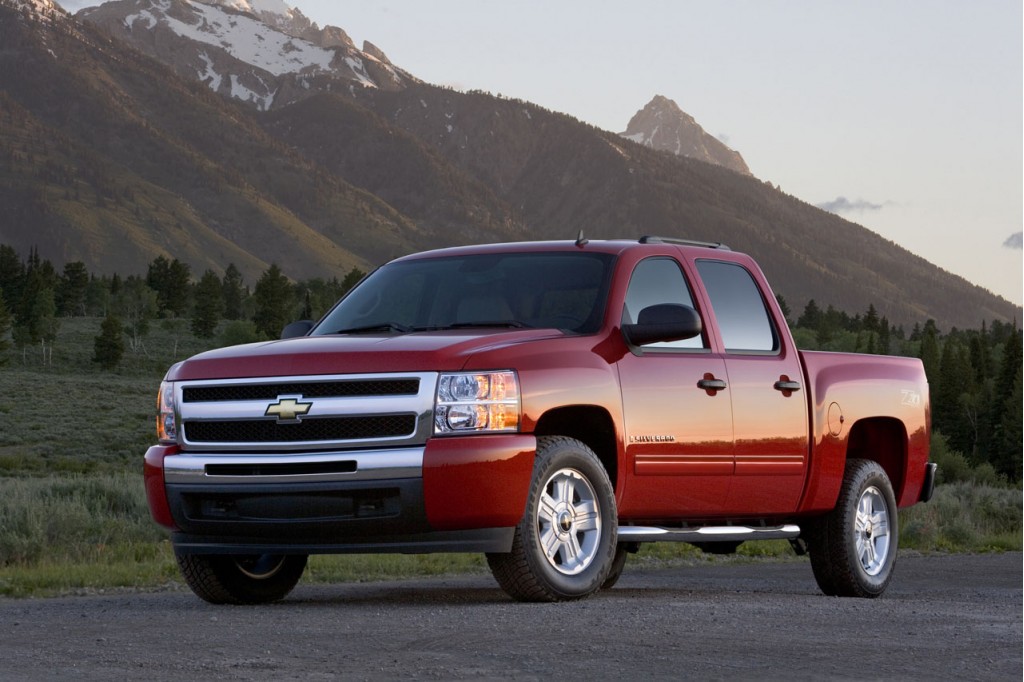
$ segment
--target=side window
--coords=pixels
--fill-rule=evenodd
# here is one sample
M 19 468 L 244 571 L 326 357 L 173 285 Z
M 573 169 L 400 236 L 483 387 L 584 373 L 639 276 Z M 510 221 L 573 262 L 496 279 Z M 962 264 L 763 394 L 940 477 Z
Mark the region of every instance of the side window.
M 778 335 L 768 313 L 760 292 L 751 274 L 742 266 L 726 262 L 702 260 L 697 262 L 697 268 L 706 289 L 719 326 L 725 348 L 729 352 L 776 352 L 779 348 Z
M 690 290 L 679 266 L 673 259 L 656 257 L 643 260 L 635 268 L 631 276 L 622 317 L 622 324 L 634 324 L 641 310 L 649 306 L 659 304 L 679 304 L 694 307 Z M 675 341 L 654 343 L 645 345 L 645 349 L 665 348 L 670 349 L 705 349 L 702 335 L 694 338 Z

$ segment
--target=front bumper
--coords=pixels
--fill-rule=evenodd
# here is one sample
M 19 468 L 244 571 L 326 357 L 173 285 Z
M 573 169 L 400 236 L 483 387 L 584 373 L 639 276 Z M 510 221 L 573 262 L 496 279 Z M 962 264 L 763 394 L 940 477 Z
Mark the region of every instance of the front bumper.
M 292 454 L 240 454 L 183 452 L 175 446 L 155 446 L 146 453 L 146 490 L 153 519 L 174 531 L 172 539 L 177 550 L 192 553 L 328 553 L 373 552 L 509 551 L 515 526 L 522 517 L 531 478 L 536 439 L 527 434 L 431 438 L 424 446 L 411 448 Z

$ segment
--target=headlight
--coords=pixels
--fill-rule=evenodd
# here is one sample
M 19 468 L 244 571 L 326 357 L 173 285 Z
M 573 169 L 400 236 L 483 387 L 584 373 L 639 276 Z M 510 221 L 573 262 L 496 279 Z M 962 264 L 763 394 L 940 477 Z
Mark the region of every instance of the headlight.
M 434 430 L 435 434 L 494 432 L 513 432 L 518 430 L 520 418 L 519 389 L 517 377 L 514 371 L 498 371 L 494 372 L 442 374 L 439 381 L 435 409 Z
M 165 381 L 161 383 L 157 399 L 157 411 L 156 428 L 159 441 L 166 444 L 174 443 L 177 439 L 177 430 L 175 412 L 175 398 L 174 383 Z

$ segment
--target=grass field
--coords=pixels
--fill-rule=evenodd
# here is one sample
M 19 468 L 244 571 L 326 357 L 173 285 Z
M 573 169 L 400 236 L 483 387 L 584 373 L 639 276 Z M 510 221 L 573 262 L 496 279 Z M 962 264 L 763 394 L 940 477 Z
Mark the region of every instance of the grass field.
M 99 332 L 99 319 L 64 319 L 48 365 L 33 349 L 9 354 L 8 364 L 0 369 L 0 596 L 28 596 L 114 589 L 182 587 L 166 534 L 150 520 L 142 486 L 141 455 L 154 441 L 154 413 L 156 388 L 167 366 L 209 346 L 191 337 L 184 321 L 155 322 L 142 353 L 129 355 L 116 373 L 105 373 L 92 363 L 93 339 Z M 902 547 L 922 551 L 988 551 L 1021 550 L 1021 489 L 959 482 L 940 486 L 933 501 L 901 512 Z M 312 557 L 305 579 L 317 581 L 354 581 L 449 573 L 486 572 L 482 555 L 385 555 Z M 715 561 L 690 546 L 665 543 L 645 546 L 629 565 L 660 566 L 682 562 Z M 743 544 L 735 560 L 751 560 L 763 556 L 793 556 L 786 541 Z

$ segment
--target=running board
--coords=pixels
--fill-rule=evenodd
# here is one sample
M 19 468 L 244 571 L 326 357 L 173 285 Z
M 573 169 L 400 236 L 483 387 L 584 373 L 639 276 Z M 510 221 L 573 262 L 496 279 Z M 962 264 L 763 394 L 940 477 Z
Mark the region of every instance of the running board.
M 654 527 L 628 526 L 618 526 L 618 542 L 710 542 L 785 539 L 796 539 L 800 534 L 800 528 L 792 523 L 781 526 L 769 527 L 722 526 L 699 527 L 682 529 L 673 529 Z

